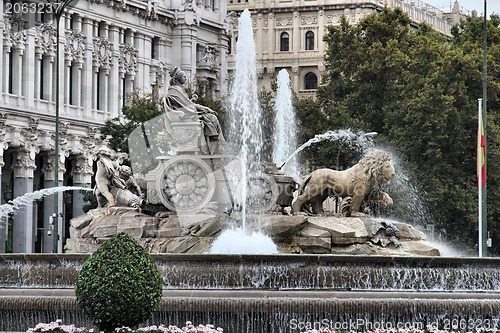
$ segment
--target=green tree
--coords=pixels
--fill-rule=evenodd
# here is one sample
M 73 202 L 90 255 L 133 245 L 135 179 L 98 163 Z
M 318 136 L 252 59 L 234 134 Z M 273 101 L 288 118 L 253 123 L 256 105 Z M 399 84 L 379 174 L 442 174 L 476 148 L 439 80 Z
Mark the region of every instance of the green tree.
M 400 158 L 408 167 L 411 179 L 424 194 L 423 199 L 432 213 L 431 221 L 451 240 L 459 240 L 471 248 L 477 240 L 477 217 L 475 170 L 477 115 L 477 98 L 481 96 L 481 72 L 482 56 L 479 40 L 479 19 L 469 18 L 453 31 L 454 37 L 449 41 L 424 24 L 415 30 L 410 29 L 408 16 L 399 9 L 392 10 L 385 8 L 382 12 L 370 15 L 352 27 L 344 17 L 339 26 L 330 27 L 326 36 L 327 48 L 325 59 L 327 73 L 317 95 L 319 105 L 326 118 L 324 125 L 331 129 L 347 127 L 380 132 L 378 141 L 400 154 Z M 489 57 L 492 68 L 489 77 L 489 94 L 494 101 L 499 94 L 497 65 L 499 58 L 498 45 L 490 49 Z M 492 115 L 488 122 L 488 130 L 492 132 L 488 146 L 492 160 L 498 157 L 498 128 L 493 121 L 498 113 L 498 107 L 495 101 L 490 104 Z M 396 199 L 395 214 L 412 221 L 408 213 L 407 202 Z M 488 22 L 493 46 L 499 35 L 499 21 L 497 16 Z M 489 212 L 490 230 L 497 230 L 498 212 L 495 208 Z M 491 170 L 489 181 L 497 181 L 498 170 Z M 488 195 L 490 200 L 498 197 L 499 193 L 493 189 Z
M 128 138 L 133 130 L 139 126 L 142 128 L 143 133 L 145 133 L 144 123 L 149 120 L 159 116 L 162 112 L 160 105 L 160 99 L 154 94 L 140 95 L 137 91 L 127 96 L 126 103 L 122 109 L 123 117 L 114 118 L 106 121 L 104 126 L 100 130 L 102 139 L 108 138 L 109 144 L 111 148 L 118 152 L 129 153 Z

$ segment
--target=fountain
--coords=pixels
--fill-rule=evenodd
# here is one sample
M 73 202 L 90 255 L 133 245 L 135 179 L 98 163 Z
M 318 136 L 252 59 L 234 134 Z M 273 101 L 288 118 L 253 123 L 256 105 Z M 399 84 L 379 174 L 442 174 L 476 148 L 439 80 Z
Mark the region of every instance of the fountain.
M 373 149 L 374 145 L 372 140 L 370 140 L 372 133 L 366 133 L 362 131 L 355 132 L 349 129 L 342 129 L 338 130 L 331 130 L 326 132 L 322 134 L 318 134 L 313 137 L 303 144 L 289 155 L 287 159 L 281 164 L 280 169 L 289 163 L 295 156 L 306 148 L 312 145 L 312 144 L 327 140 L 332 141 L 338 141 L 340 140 L 347 143 L 352 146 L 357 146 L 361 148 L 362 155 L 365 155 L 369 150 Z
M 60 186 L 62 187 L 57 187 L 38 190 L 33 192 L 27 193 L 21 196 L 17 197 L 10 201 L 6 204 L 0 205 L 0 219 L 9 216 L 9 214 L 15 214 L 16 211 L 27 205 L 29 205 L 35 200 L 41 199 L 46 196 L 52 195 L 56 193 L 72 190 L 77 190 L 92 191 L 92 189 L 87 188 L 83 187 L 69 186 Z
M 253 201 L 256 194 L 260 197 L 255 191 L 249 190 L 248 183 L 251 171 L 260 174 L 261 170 L 251 170 L 252 166 L 260 163 L 261 159 L 262 143 L 261 112 L 258 101 L 257 86 L 256 56 L 251 17 L 248 8 L 241 15 L 238 22 L 239 37 L 236 46 L 234 81 L 231 88 L 229 119 L 229 128 L 230 138 L 240 146 L 239 158 L 241 162 L 241 179 L 235 180 L 242 185 L 238 187 L 237 200 L 240 204 L 242 227 L 224 230 L 213 245 L 210 253 L 257 253 L 264 254 L 277 253 L 277 249 L 272 240 L 259 230 L 250 232 L 247 227 L 247 205 L 249 201 Z M 254 223 L 260 224 L 258 215 L 255 219 Z
M 277 89 L 276 98 L 274 106 L 275 118 L 275 131 L 273 137 L 274 144 L 273 147 L 273 161 L 276 165 L 280 165 L 287 160 L 290 155 L 291 157 L 286 165 L 282 170 L 293 177 L 297 182 L 300 178 L 299 164 L 293 153 L 296 148 L 297 142 L 297 133 L 295 111 L 292 102 L 292 93 L 290 85 L 290 79 L 287 70 L 283 69 L 278 73 L 277 82 Z
M 500 310 L 498 295 L 500 291 L 500 258 L 459 258 L 319 255 L 213 255 L 152 254 L 164 279 L 164 297 L 159 309 L 148 324 L 181 324 L 188 320 L 195 322 L 209 322 L 224 328 L 224 332 L 244 332 L 261 333 L 302 332 L 293 323 L 320 322 L 325 319 L 340 324 L 352 321 L 358 324 L 349 331 L 364 332 L 367 325 L 384 322 L 396 325 L 407 323 L 419 325 L 436 324 L 443 330 L 454 322 L 498 322 Z M 2 254 L 0 258 L 0 331 L 20 332 L 41 322 L 55 321 L 60 318 L 66 323 L 90 327 L 90 321 L 79 311 L 72 287 L 88 254 Z
M 500 321 L 500 282 L 499 258 L 442 258 L 435 247 L 426 242 L 424 234 L 407 224 L 363 215 L 363 204 L 370 205 L 369 199 L 354 208 L 354 193 L 351 198 L 350 218 L 334 214 L 303 214 L 302 210 L 313 197 L 301 198 L 294 217 L 283 214 L 283 207 L 290 207 L 295 186 L 293 180 L 275 166 L 261 161 L 260 150 L 254 143 L 260 136 L 258 126 L 259 112 L 249 100 L 236 99 L 244 95 L 255 96 L 249 79 L 254 74 L 246 73 L 246 79 L 236 83 L 231 96 L 234 100 L 232 124 L 240 123 L 241 132 L 232 130 L 228 139 L 240 143 L 242 154 L 226 153 L 225 139 L 217 131 L 217 122 L 206 109 L 187 99 L 180 109 L 171 98 L 164 101 L 165 114 L 154 122 L 166 132 L 174 134 L 175 153 L 161 153 L 152 169 L 143 168 L 149 203 L 162 204 L 170 210 L 153 216 L 142 213 L 141 193 L 134 193 L 132 180 L 111 153 L 101 154 L 98 164 L 104 177 L 96 180 L 100 192 L 109 203 L 72 220 L 65 254 L 0 254 L 0 331 L 19 332 L 37 324 L 58 319 L 80 326 L 90 326 L 90 322 L 78 308 L 73 289 L 78 273 L 89 254 L 114 233 L 123 231 L 135 238 L 149 251 L 160 268 L 164 283 L 164 299 L 150 323 L 181 324 L 187 321 L 213 323 L 228 332 L 299 332 L 315 324 L 352 331 L 364 331 L 382 323 L 396 327 L 407 324 L 425 328 L 428 323 L 445 330 L 455 323 L 472 323 L 477 326 L 488 321 L 494 323 Z M 361 146 L 366 154 L 374 145 L 363 133 L 342 130 L 328 132 L 311 139 L 290 155 L 281 166 L 290 163 L 296 154 L 313 143 L 323 140 L 341 140 Z M 245 48 L 252 48 L 246 34 L 251 35 L 250 15 L 247 10 L 242 15 L 239 41 L 244 41 Z M 244 244 L 248 240 L 254 247 L 251 254 L 226 248 L 233 243 Z M 390 197 L 377 187 L 366 196 L 390 204 Z M 267 249 L 268 238 L 261 238 L 264 233 L 272 239 L 275 247 Z M 172 69 L 171 74 L 182 81 L 182 71 Z M 310 182 L 304 182 L 301 190 L 303 195 Z M 178 97 L 182 100 L 182 89 L 177 86 Z M 338 175 L 339 170 L 331 170 L 325 173 Z M 203 131 L 208 125 L 215 131 Z M 276 252 L 281 254 L 254 254 Z

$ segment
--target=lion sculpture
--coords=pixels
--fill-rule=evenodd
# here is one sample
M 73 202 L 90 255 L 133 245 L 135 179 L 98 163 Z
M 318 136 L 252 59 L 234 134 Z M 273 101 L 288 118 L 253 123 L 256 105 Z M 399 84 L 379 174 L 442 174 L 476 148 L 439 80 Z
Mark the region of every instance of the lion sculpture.
M 316 170 L 309 174 L 302 182 L 299 188 L 299 194 L 292 207 L 293 214 L 297 214 L 301 212 L 306 204 L 311 203 L 313 214 L 319 214 L 323 213 L 323 202 L 328 196 L 330 190 L 342 198 L 351 197 L 348 215 L 352 216 L 359 215 L 364 215 L 360 212 L 361 204 L 366 197 L 372 200 L 381 200 L 385 206 L 392 205 L 392 200 L 387 193 L 382 192 L 382 187 L 393 178 L 395 171 L 389 157 L 385 152 L 379 151 L 373 151 L 366 156 L 356 164 L 347 170 L 339 171 L 324 168 Z

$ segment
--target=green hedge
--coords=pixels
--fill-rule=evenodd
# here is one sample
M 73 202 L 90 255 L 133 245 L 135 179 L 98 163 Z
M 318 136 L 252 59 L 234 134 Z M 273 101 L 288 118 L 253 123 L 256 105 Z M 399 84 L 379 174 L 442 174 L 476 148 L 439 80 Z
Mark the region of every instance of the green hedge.
M 162 294 L 162 279 L 158 268 L 147 252 L 132 238 L 124 233 L 119 233 L 107 241 L 87 259 L 77 279 L 75 292 L 81 309 L 89 316 L 94 324 L 101 330 L 110 332 L 119 327 L 134 327 L 150 318 L 160 302 Z

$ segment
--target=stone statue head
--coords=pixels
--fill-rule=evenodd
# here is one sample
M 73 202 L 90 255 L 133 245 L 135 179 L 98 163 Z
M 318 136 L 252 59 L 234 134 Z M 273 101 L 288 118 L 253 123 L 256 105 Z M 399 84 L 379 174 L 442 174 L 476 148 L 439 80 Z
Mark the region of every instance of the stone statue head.
M 103 147 L 98 150 L 98 154 L 99 156 L 103 156 L 108 158 L 112 160 L 115 160 L 117 157 L 117 155 L 115 151 L 111 149 L 106 147 Z
M 172 85 L 184 85 L 187 81 L 187 77 L 185 72 L 178 67 L 176 66 L 174 66 L 169 73 L 171 78 L 170 83 Z
M 120 165 L 118 169 L 119 173 L 122 178 L 127 179 L 131 177 L 133 173 L 130 167 L 125 165 Z

